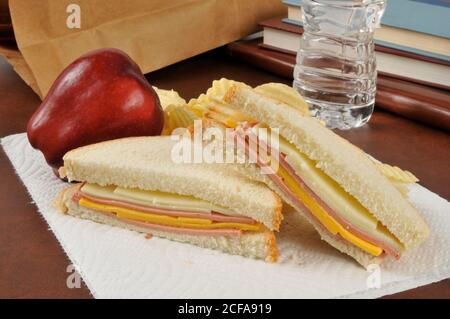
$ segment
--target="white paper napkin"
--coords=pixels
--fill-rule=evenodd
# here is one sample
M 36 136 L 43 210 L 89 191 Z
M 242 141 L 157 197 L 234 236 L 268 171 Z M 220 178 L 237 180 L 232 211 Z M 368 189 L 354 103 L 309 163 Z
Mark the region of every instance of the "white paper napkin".
M 388 261 L 378 270 L 367 271 L 320 240 L 314 230 L 307 225 L 293 229 L 289 224 L 284 225 L 277 239 L 281 255 L 278 263 L 272 264 L 204 249 L 159 238 L 146 239 L 145 235 L 60 214 L 50 204 L 65 184 L 55 177 L 40 153 L 31 148 L 24 133 L 2 138 L 1 143 L 32 198 L 66 253 L 81 275 L 94 297 L 101 298 L 343 298 L 347 297 L 364 298 L 380 297 L 437 281 L 450 277 L 450 202 L 420 186 L 411 187 L 410 198 L 415 207 L 421 211 L 431 227 L 431 238 L 419 248 L 407 254 L 398 262 Z M 372 288 L 377 285 L 377 278 L 381 279 L 380 288 Z

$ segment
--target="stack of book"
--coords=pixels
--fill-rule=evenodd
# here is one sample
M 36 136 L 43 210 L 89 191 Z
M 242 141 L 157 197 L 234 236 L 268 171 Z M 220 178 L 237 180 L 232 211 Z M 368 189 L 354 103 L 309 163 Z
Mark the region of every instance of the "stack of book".
M 389 0 L 381 28 L 376 31 L 375 35 L 378 75 L 376 103 L 377 107 L 426 124 L 431 126 L 450 131 L 450 1 L 444 0 Z M 260 23 L 263 28 L 263 37 L 242 40 L 228 45 L 228 51 L 230 55 L 291 80 L 302 33 L 303 34 L 301 0 L 283 0 L 284 4 L 288 6 L 288 16 L 268 20 Z
M 450 89 L 450 1 L 440 0 L 426 1 L 397 0 L 388 1 L 381 28 L 377 29 L 374 36 L 376 45 L 377 65 L 379 73 L 445 89 Z M 283 0 L 288 8 L 288 17 L 268 20 L 261 23 L 264 29 L 264 38 L 262 46 L 269 49 L 295 54 L 299 48 L 301 35 L 303 31 L 302 23 L 301 0 Z

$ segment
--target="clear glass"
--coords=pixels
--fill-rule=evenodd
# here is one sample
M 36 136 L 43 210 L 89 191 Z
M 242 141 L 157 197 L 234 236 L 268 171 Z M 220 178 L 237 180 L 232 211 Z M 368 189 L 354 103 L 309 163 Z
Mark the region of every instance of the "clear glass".
M 302 0 L 302 6 L 304 33 L 301 40 L 300 50 L 297 55 L 297 61 L 294 71 L 294 86 L 307 101 L 314 116 L 324 121 L 329 128 L 348 129 L 364 125 L 370 118 L 374 109 L 376 89 L 376 80 L 377 76 L 373 37 L 374 30 L 379 24 L 385 8 L 387 0 L 362 0 L 358 1 L 338 0 Z

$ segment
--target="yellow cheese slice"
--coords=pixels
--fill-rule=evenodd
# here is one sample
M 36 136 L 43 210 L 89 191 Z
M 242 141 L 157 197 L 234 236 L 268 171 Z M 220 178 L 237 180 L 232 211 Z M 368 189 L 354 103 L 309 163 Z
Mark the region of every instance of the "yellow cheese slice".
M 368 232 L 376 230 L 378 222 L 376 218 L 352 196 L 341 187 L 337 182 L 332 179 L 322 171 L 316 167 L 316 163 L 310 159 L 284 138 L 279 136 L 279 152 L 286 154 L 286 160 L 295 170 L 297 174 L 312 190 L 315 194 L 324 199 L 332 209 L 341 214 L 343 218 L 357 227 Z M 264 140 L 267 139 L 261 135 L 260 138 Z
M 378 222 L 376 218 L 352 196 L 347 192 L 335 181 L 315 166 L 315 162 L 296 150 L 284 139 L 280 140 L 280 151 L 287 155 L 286 160 L 289 164 L 295 168 L 297 173 L 305 182 L 318 196 L 326 201 L 332 209 L 338 212 L 347 220 L 357 227 L 368 232 L 376 230 Z
M 281 152 L 286 154 L 286 160 L 296 171 L 296 173 L 312 190 L 316 194 L 321 198 L 336 212 L 345 220 L 376 239 L 385 243 L 398 251 L 403 251 L 404 247 L 375 217 L 350 194 L 343 189 L 337 182 L 332 179 L 316 166 L 315 162 L 302 153 L 294 146 L 281 136 L 279 146 Z M 353 244 L 357 237 L 350 233 L 346 237 L 353 236 Z M 293 179 L 294 184 L 300 187 Z
M 280 136 L 280 151 L 287 155 L 286 160 L 296 171 L 296 172 L 305 183 L 336 212 L 344 219 L 359 229 L 394 248 L 398 251 L 404 250 L 404 246 L 382 225 L 378 221 L 359 201 L 346 191 L 335 181 L 318 168 L 315 162 L 302 153 L 294 146 Z
M 230 228 L 234 229 L 238 229 L 246 231 L 259 231 L 262 229 L 261 224 L 246 224 L 230 222 L 214 222 L 210 220 L 198 218 L 174 217 L 140 212 L 136 210 L 119 207 L 111 205 L 102 204 L 93 202 L 82 197 L 79 201 L 79 205 L 91 209 L 102 212 L 114 213 L 117 217 L 163 225 L 169 226 L 190 228 L 197 229 L 226 229 Z
M 277 174 L 282 178 L 284 182 L 288 187 L 309 210 L 329 232 L 335 235 L 339 234 L 341 237 L 374 256 L 379 256 L 383 251 L 383 249 L 364 240 L 354 235 L 348 231 L 326 212 L 324 208 L 320 205 L 290 176 L 284 168 L 279 167 Z
M 286 161 L 296 170 L 296 174 L 321 198 L 335 211 L 341 215 L 345 220 L 378 240 L 383 241 L 400 252 L 404 249 L 403 245 L 384 227 L 378 221 L 373 215 L 352 196 L 348 193 L 336 182 L 317 167 L 315 161 L 310 159 L 289 142 L 280 136 L 279 145 L 280 152 L 286 154 Z M 333 234 L 338 234 L 343 238 L 375 256 L 379 256 L 383 249 L 364 240 L 359 238 L 347 230 L 329 215 L 323 207 L 303 189 L 289 173 L 280 166 L 277 173 L 284 181 L 289 189 L 298 197 L 325 228 Z

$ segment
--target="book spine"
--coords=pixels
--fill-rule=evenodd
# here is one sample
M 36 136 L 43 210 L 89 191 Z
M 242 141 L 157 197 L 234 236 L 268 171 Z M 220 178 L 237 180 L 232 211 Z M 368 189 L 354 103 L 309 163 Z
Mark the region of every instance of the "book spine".
M 447 65 L 450 63 L 450 56 L 448 56 L 431 52 L 400 45 L 387 41 L 383 41 L 375 39 L 375 44 L 382 47 L 385 47 L 400 51 L 399 54 L 405 52 L 413 54 L 415 56 L 411 58 L 421 59 L 421 57 L 428 58 L 427 60 L 430 62 L 442 64 Z M 303 26 L 301 22 L 291 19 L 287 18 L 283 18 L 281 22 L 296 26 L 301 27 Z M 299 27 L 298 33 L 300 38 L 302 32 Z M 378 48 L 376 46 L 376 51 Z M 390 52 L 394 54 L 396 53 Z
M 436 60 L 432 61 L 433 62 L 437 62 L 436 59 L 437 60 L 450 63 L 450 56 L 448 56 L 427 51 L 417 49 L 405 46 L 399 45 L 396 44 L 391 42 L 378 40 L 375 40 L 375 44 L 385 47 L 391 48 L 392 49 L 411 53 L 415 55 L 426 57 Z
M 293 25 L 302 27 L 303 25 L 304 24 L 300 21 L 299 21 L 292 19 L 288 18 L 284 18 L 281 20 L 285 23 L 287 23 Z

